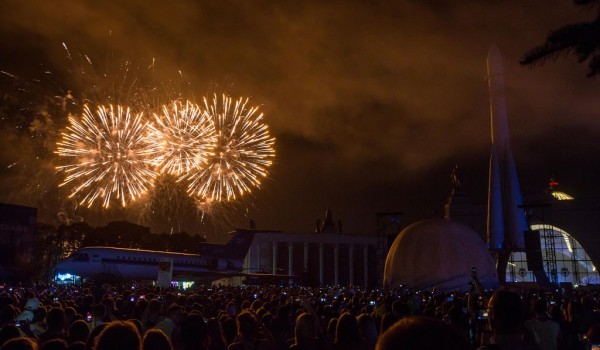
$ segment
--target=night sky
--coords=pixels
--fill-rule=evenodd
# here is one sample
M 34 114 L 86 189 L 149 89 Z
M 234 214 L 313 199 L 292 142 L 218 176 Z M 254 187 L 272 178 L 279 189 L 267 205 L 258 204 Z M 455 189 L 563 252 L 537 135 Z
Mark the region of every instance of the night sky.
M 73 51 L 87 53 L 93 62 L 128 59 L 141 68 L 153 63 L 152 78 L 176 81 L 188 97 L 224 93 L 249 97 L 252 104 L 260 106 L 276 142 L 277 157 L 261 187 L 239 204 L 214 210 L 203 229 L 196 226 L 200 214 L 183 210 L 184 223 L 175 228 L 208 235 L 211 240 L 222 240 L 222 232 L 245 225 L 251 217 L 259 228 L 305 232 L 314 230 L 315 221 L 331 207 L 335 220 L 342 220 L 345 233 L 375 233 L 377 212 L 401 211 L 403 226 L 419 219 L 442 216 L 443 204 L 450 191 L 449 176 L 455 163 L 460 163 L 463 188 L 474 203 L 486 202 L 490 136 L 486 59 L 488 49 L 494 42 L 503 53 L 511 145 L 524 192 L 543 191 L 551 175 L 557 177 L 563 191 L 577 197 L 600 196 L 599 148 L 600 106 L 598 78 L 585 78 L 586 66 L 569 57 L 534 68 L 520 66 L 518 61 L 525 52 L 542 42 L 549 31 L 569 23 L 591 20 L 593 13 L 566 0 L 501 1 L 481 0 L 447 1 L 172 1 L 37 1 L 5 0 L 0 3 L 0 71 L 1 96 L 0 201 L 39 207 L 39 221 L 59 224 L 58 212 L 99 225 L 115 219 L 126 219 L 148 225 L 157 233 L 173 227 L 164 214 L 140 214 L 134 209 L 86 210 L 65 204 L 60 175 L 55 172 L 55 143 L 69 113 L 58 113 L 46 106 L 64 98 L 70 89 L 74 95 L 90 89 L 84 81 L 70 78 L 63 42 Z M 161 207 L 172 211 L 175 204 L 167 197 Z

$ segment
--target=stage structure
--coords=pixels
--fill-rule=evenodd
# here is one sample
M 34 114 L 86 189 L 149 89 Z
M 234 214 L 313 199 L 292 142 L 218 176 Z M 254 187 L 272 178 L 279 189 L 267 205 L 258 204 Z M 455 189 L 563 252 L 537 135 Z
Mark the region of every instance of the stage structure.
M 598 204 L 597 200 L 576 199 L 568 194 L 558 190 L 558 182 L 553 177 L 549 183 L 549 187 L 545 197 L 530 204 L 524 206 L 527 210 L 530 229 L 526 234 L 526 255 L 522 252 L 513 252 L 510 257 L 506 272 L 508 282 L 536 282 L 541 283 L 548 281 L 553 284 L 570 285 L 600 285 L 600 276 L 592 258 L 577 239 L 564 228 L 585 234 L 579 236 L 588 246 L 597 247 L 599 242 L 594 233 L 594 225 L 588 225 L 585 221 L 586 216 L 595 217 L 597 222 Z M 588 250 L 591 255 L 597 254 L 597 250 Z M 572 216 L 576 216 L 576 220 L 567 220 Z M 594 242 L 589 242 L 591 238 Z

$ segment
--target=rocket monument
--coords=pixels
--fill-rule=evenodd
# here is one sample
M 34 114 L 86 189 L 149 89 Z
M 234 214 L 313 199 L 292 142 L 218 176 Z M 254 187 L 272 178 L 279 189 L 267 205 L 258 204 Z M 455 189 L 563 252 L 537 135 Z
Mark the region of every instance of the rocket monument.
M 496 255 L 497 261 L 498 275 L 501 282 L 505 280 L 506 265 L 512 251 L 525 251 L 524 234 L 528 227 L 524 210 L 520 207 L 523 203 L 519 182 L 514 161 L 510 147 L 504 84 L 504 73 L 501 53 L 495 44 L 489 50 L 487 61 L 487 78 L 489 90 L 490 102 L 491 130 L 491 155 L 489 169 L 487 232 L 487 238 L 490 250 Z

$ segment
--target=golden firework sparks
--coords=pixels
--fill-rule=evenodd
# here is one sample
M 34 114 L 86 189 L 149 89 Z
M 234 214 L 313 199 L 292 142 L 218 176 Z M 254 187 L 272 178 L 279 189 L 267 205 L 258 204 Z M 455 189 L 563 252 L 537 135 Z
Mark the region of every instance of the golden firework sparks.
M 65 174 L 65 179 L 59 186 L 73 185 L 69 198 L 82 197 L 79 202 L 90 207 L 100 197 L 103 208 L 109 208 L 112 199 L 116 199 L 124 207 L 128 202 L 134 201 L 145 194 L 156 176 L 151 163 L 161 148 L 147 139 L 148 122 L 143 120 L 143 113 L 132 114 L 130 109 L 119 106 L 99 106 L 94 114 L 86 104 L 81 120 L 73 116 L 69 117 L 69 125 L 66 132 L 62 133 L 62 140 L 57 143 L 57 154 L 69 164 L 56 167 Z
M 154 114 L 155 125 L 149 127 L 150 142 L 160 146 L 161 151 L 154 161 L 160 173 L 166 173 L 178 176 L 183 175 L 190 171 L 204 167 L 214 148 L 216 138 L 214 125 L 207 114 L 197 105 L 188 101 L 184 104 L 180 101 L 175 101 L 171 106 L 163 106 L 162 114 Z
M 214 94 L 211 105 L 204 97 L 205 111 L 214 125 L 216 132 L 216 138 L 214 150 L 207 160 L 206 166 L 193 169 L 181 178 L 189 179 L 188 194 L 204 200 L 217 201 L 225 201 L 234 200 L 255 188 L 259 188 L 261 179 L 268 175 L 267 168 L 271 166 L 275 153 L 273 146 L 276 139 L 270 136 L 268 127 L 263 121 L 263 114 L 257 114 L 258 107 L 247 107 L 248 98 L 241 98 L 233 102 L 231 97 L 223 95 L 221 100 Z

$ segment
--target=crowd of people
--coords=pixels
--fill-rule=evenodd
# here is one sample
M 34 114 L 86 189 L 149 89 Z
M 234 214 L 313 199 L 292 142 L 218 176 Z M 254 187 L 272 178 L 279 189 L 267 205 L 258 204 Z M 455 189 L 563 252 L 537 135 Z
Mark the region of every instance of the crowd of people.
M 600 343 L 600 290 L 589 289 L 561 290 L 512 290 L 504 288 L 489 292 L 473 287 L 469 293 L 432 291 L 363 289 L 355 286 L 322 288 L 279 286 L 198 286 L 185 290 L 133 284 L 95 282 L 80 285 L 0 285 L 0 350 L 29 349 L 54 350 L 78 349 L 117 350 L 122 349 L 151 350 L 207 349 L 214 350 L 254 350 L 429 349 L 518 349 L 587 350 Z

